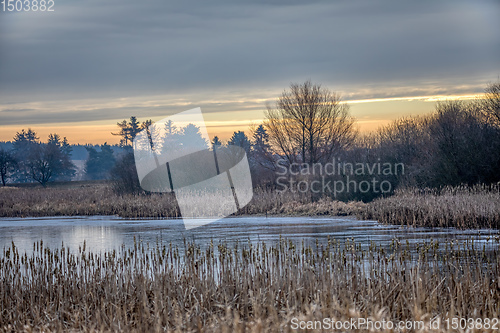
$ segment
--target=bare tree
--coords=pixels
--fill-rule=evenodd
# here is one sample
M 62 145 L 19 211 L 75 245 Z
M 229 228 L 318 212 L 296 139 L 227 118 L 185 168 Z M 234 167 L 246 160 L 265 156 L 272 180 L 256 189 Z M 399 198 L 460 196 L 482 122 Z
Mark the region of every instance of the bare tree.
M 69 179 L 74 173 L 74 166 L 70 160 L 70 156 L 65 154 L 63 149 L 59 140 L 53 140 L 59 136 L 50 134 L 48 144 L 39 143 L 31 149 L 28 162 L 32 179 L 45 187 L 48 182 L 56 179 L 62 176 L 64 180 Z
M 8 151 L 4 151 L 3 149 L 0 149 L 0 176 L 3 186 L 5 186 L 6 182 L 9 177 L 11 173 L 15 168 L 17 164 L 17 162 L 12 153 Z
M 429 132 L 432 139 L 431 147 L 434 151 L 430 162 L 433 167 L 433 172 L 435 179 L 434 184 L 441 185 L 451 185 L 485 183 L 497 182 L 499 178 L 498 172 L 500 164 L 499 152 L 500 142 L 500 132 L 491 123 L 482 121 L 479 116 L 479 112 L 475 110 L 473 105 L 458 101 L 447 101 L 436 104 L 436 111 L 430 119 Z
M 304 84 L 291 84 L 289 91 L 285 90 L 277 100 L 274 107 L 268 105 L 265 114 L 266 118 L 265 125 L 273 148 L 290 162 L 300 162 L 312 164 L 329 159 L 335 152 L 351 143 L 355 137 L 354 121 L 349 114 L 349 106 L 341 101 L 340 95 L 307 80 Z
M 485 95 L 482 101 L 482 107 L 483 111 L 490 121 L 500 128 L 500 82 L 496 82 L 498 83 L 493 83 L 489 84 L 485 90 Z

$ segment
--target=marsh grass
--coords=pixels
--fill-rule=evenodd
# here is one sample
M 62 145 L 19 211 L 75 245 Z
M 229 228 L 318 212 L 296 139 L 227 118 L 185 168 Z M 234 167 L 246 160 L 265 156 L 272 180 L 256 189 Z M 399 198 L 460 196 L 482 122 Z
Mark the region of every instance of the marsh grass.
M 382 223 L 411 226 L 436 227 L 454 227 L 462 229 L 477 228 L 500 228 L 500 185 L 479 185 L 471 187 L 464 186 L 452 187 L 446 187 L 440 190 L 432 189 L 405 189 L 396 191 L 395 195 L 387 198 L 378 199 L 366 205 L 362 213 L 358 213 L 359 218 L 377 220 Z
M 309 194 L 288 192 L 279 193 L 268 189 L 256 189 L 250 203 L 234 215 L 260 215 L 337 216 L 354 215 L 361 219 L 376 220 L 382 223 L 418 227 L 454 227 L 462 229 L 473 228 L 500 228 L 500 185 L 487 186 L 479 185 L 472 187 L 448 187 L 440 190 L 432 189 L 407 189 L 397 190 L 394 196 L 377 199 L 370 203 L 356 202 L 341 202 L 327 197 L 313 200 Z M 117 195 L 107 183 L 94 183 L 75 186 L 68 185 L 45 188 L 39 187 L 0 187 L 0 217 L 15 217 L 115 215 L 127 218 L 159 218 L 180 217 L 179 209 L 173 196 L 169 193 L 133 194 Z M 212 204 L 217 205 L 217 200 Z
M 117 195 L 108 183 L 90 183 L 78 186 L 32 187 L 0 187 L 0 217 L 14 217 L 67 216 L 116 215 L 127 218 L 156 218 L 179 217 L 180 213 L 177 204 L 172 195 L 168 193 L 132 194 Z M 307 194 L 287 192 L 281 193 L 264 189 L 256 189 L 250 203 L 235 214 L 237 215 L 252 214 L 309 215 L 350 215 L 360 211 L 361 203 L 352 203 L 348 204 L 326 198 L 313 203 Z M 217 205 L 219 201 L 213 200 L 213 206 Z
M 386 249 L 373 244 L 365 249 L 348 238 L 344 243 L 329 239 L 328 244 L 308 246 L 283 239 L 274 245 L 243 243 L 228 246 L 223 243 L 201 246 L 186 242 L 182 248 L 134 243 L 133 247 L 100 254 L 89 252 L 84 245 L 74 254 L 68 248 L 48 249 L 40 242 L 34 244 L 32 254 L 19 253 L 14 243 L 0 254 L 0 331 L 87 331 L 264 332 L 291 331 L 290 322 L 293 317 L 303 320 L 320 320 L 325 317 L 341 320 L 369 317 L 373 320 L 422 320 L 427 322 L 432 318 L 498 318 L 500 314 L 500 273 L 499 240 L 492 237 L 485 245 L 472 242 L 453 243 L 423 242 L 414 247 L 396 240 Z
M 0 216 L 7 217 L 16 217 L 63 216 L 98 215 L 116 215 L 130 218 L 147 217 L 158 218 L 179 216 L 178 208 L 176 203 L 169 194 L 133 195 L 116 195 L 108 184 L 94 184 L 86 186 L 75 187 L 33 188 L 0 188 Z

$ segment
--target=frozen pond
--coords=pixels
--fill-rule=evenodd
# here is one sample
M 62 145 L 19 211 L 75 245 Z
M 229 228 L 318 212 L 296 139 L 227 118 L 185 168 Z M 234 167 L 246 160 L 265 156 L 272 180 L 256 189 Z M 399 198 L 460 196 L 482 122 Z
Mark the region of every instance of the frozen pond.
M 457 240 L 461 242 L 472 241 L 498 247 L 498 243 L 492 240 L 500 234 L 495 230 L 471 230 L 463 231 L 447 228 L 410 228 L 382 225 L 374 221 L 360 221 L 350 217 L 231 217 L 200 227 L 185 231 L 182 220 L 170 220 L 124 219 L 112 216 L 93 216 L 85 217 L 5 218 L 0 218 L 0 249 L 10 247 L 13 241 L 21 253 L 33 251 L 33 244 L 42 240 L 45 247 L 60 248 L 62 244 L 74 252 L 85 243 L 87 251 L 100 252 L 115 249 L 132 247 L 135 240 L 154 248 L 157 244 L 178 246 L 181 251 L 184 247 L 184 240 L 189 242 L 194 241 L 202 247 L 212 242 L 216 243 L 220 241 L 232 244 L 237 241 L 241 244 L 264 242 L 268 244 L 277 243 L 281 237 L 308 245 L 325 244 L 329 238 L 342 242 L 353 239 L 364 248 L 369 247 L 372 242 L 380 246 L 388 246 L 395 238 L 405 245 L 407 241 L 411 244 L 432 240 L 442 242 Z

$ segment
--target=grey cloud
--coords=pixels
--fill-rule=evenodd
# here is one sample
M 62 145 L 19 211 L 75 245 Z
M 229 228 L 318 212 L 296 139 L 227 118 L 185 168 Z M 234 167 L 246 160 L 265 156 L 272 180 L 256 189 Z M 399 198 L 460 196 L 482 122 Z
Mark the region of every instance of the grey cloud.
M 36 109 L 24 108 L 25 109 L 9 108 L 11 109 L 7 108 L 5 109 L 1 109 L 0 112 L 5 113 L 16 113 L 20 112 L 22 113 L 30 111 L 36 111 Z
M 494 1 L 420 1 L 416 2 L 398 1 L 256 1 L 236 2 L 227 0 L 207 1 L 104 1 L 57 1 L 55 13 L 2 14 L 0 22 L 0 104 L 40 99 L 48 95 L 54 98 L 121 97 L 167 93 L 194 93 L 215 87 L 241 89 L 256 88 L 274 90 L 286 88 L 290 82 L 311 79 L 336 89 L 350 88 L 350 93 L 374 84 L 380 87 L 421 85 L 425 89 L 426 81 L 430 80 L 446 89 L 468 80 L 482 80 L 489 75 L 495 79 L 500 70 L 500 40 L 496 20 L 500 11 L 500 5 Z M 118 109 L 109 113 L 109 117 L 124 117 L 129 109 Z M 65 119 L 80 119 L 80 114 L 60 114 Z M 0 122 L 9 121 L 4 114 L 0 113 Z M 52 114 L 37 116 L 40 121 Z
M 232 102 L 218 103 L 202 103 L 196 102 L 180 105 L 172 105 L 167 104 L 155 106 L 134 106 L 116 107 L 94 108 L 85 109 L 76 111 L 62 107 L 56 111 L 41 110 L 35 109 L 25 109 L 20 112 L 14 112 L 20 109 L 8 109 L 0 110 L 1 125 L 16 125 L 62 123 L 72 123 L 122 119 L 127 118 L 133 115 L 143 118 L 160 118 L 197 107 L 201 105 L 203 113 L 209 113 L 234 110 L 257 111 L 263 110 L 264 107 L 258 103 L 248 103 L 244 104 Z

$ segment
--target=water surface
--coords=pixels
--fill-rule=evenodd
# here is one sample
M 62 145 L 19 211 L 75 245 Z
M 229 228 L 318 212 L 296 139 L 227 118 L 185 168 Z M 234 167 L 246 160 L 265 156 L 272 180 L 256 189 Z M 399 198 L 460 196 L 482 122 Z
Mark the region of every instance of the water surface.
M 159 245 L 172 245 L 184 249 L 184 241 L 194 241 L 202 247 L 208 245 L 212 240 L 215 244 L 221 241 L 232 245 L 237 241 L 242 244 L 264 242 L 271 245 L 277 243 L 281 237 L 290 239 L 295 242 L 307 245 L 326 244 L 330 238 L 342 243 L 348 240 L 353 240 L 365 249 L 374 243 L 380 246 L 388 246 L 395 238 L 404 244 L 415 244 L 432 240 L 442 242 L 456 240 L 460 242 L 472 241 L 498 247 L 498 243 L 492 240 L 500 234 L 495 230 L 469 230 L 463 231 L 451 228 L 411 228 L 396 226 L 381 225 L 375 221 L 362 221 L 349 217 L 230 217 L 195 229 L 185 230 L 182 221 L 173 219 L 169 220 L 127 219 L 111 216 L 79 217 L 10 218 L 0 218 L 0 249 L 10 247 L 13 241 L 20 253 L 33 251 L 33 244 L 42 240 L 45 247 L 60 248 L 62 244 L 75 252 L 85 243 L 86 251 L 99 252 L 134 246 L 134 240 L 153 247 Z

